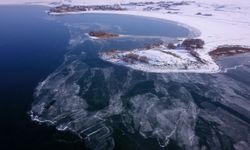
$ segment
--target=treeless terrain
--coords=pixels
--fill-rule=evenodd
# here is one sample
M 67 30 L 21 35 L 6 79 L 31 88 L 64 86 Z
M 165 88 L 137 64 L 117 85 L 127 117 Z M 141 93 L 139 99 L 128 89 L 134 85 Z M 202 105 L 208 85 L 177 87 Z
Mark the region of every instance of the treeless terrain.
M 209 55 L 213 58 L 216 59 L 220 57 L 227 56 L 232 56 L 234 55 L 246 53 L 250 52 L 250 48 L 249 47 L 245 47 L 238 45 L 226 45 L 224 46 L 220 46 L 218 47 L 214 50 L 210 52 L 209 51 Z

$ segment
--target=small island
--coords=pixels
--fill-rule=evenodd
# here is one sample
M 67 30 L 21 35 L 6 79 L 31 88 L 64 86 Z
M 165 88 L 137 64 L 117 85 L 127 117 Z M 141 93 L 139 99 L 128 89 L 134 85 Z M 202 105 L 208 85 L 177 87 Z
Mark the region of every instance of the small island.
M 144 47 L 138 49 L 126 50 L 128 51 L 121 50 L 123 51 L 117 50 L 107 51 L 99 53 L 100 58 L 106 61 L 116 64 L 128 67 L 134 69 L 149 72 L 159 72 L 157 73 L 169 72 L 217 72 L 219 69 L 217 65 L 208 57 L 204 53 L 203 47 L 205 43 L 202 39 L 186 39 L 179 43 L 170 43 L 164 42 L 148 45 Z
M 217 59 L 221 57 L 233 56 L 239 54 L 250 53 L 250 47 L 243 46 L 239 45 L 222 45 L 224 46 L 219 46 L 214 50 L 209 52 L 209 54 L 213 59 Z
M 119 34 L 112 33 L 101 30 L 99 31 L 90 31 L 88 34 L 89 36 L 96 39 L 97 38 L 98 39 L 102 39 L 115 38 L 119 37 Z

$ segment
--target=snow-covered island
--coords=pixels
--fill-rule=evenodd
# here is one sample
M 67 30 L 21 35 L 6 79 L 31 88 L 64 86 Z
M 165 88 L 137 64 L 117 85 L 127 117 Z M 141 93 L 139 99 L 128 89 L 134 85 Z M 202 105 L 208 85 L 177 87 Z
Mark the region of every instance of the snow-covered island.
M 218 71 L 218 67 L 211 58 L 206 55 L 204 55 L 202 51 L 203 51 L 204 41 L 200 39 L 186 39 L 180 44 L 176 45 L 172 43 L 164 43 L 145 47 L 145 48 L 130 50 L 125 51 L 115 50 L 108 51 L 99 53 L 100 57 L 104 60 L 112 63 L 129 67 L 133 69 L 149 72 L 156 72 L 160 73 L 169 72 L 198 72 L 203 73 L 208 72 L 210 73 Z
M 220 70 L 219 66 L 215 63 L 216 56 L 212 56 L 218 54 L 218 48 L 228 44 L 232 48 L 237 46 L 244 47 L 249 47 L 250 39 L 250 14 L 249 10 L 250 6 L 249 2 L 242 0 L 237 1 L 235 0 L 223 0 L 219 1 L 215 0 L 203 0 L 185 1 L 179 0 L 167 1 L 151 0 L 135 1 L 131 0 L 123 1 L 116 0 L 108 1 L 102 1 L 102 4 L 95 3 L 94 1 L 85 1 L 84 3 L 76 0 L 72 0 L 74 1 L 61 3 L 62 5 L 58 4 L 56 8 L 61 8 L 60 6 L 68 8 L 61 12 L 56 12 L 56 14 L 92 13 L 100 13 L 123 14 L 142 16 L 175 21 L 179 23 L 179 24 L 188 28 L 197 30 L 200 34 L 197 38 L 204 40 L 206 44 L 201 48 L 196 49 L 195 52 L 198 57 L 194 57 L 190 51 L 182 48 L 170 49 L 163 45 L 150 49 L 145 49 L 125 51 L 121 51 L 117 50 L 116 52 L 100 54 L 100 57 L 104 60 L 117 64 L 140 70 L 154 72 L 191 72 L 210 73 L 219 72 Z M 142 56 L 147 57 L 148 63 L 137 61 L 133 63 L 123 62 L 121 56 L 125 56 L 130 53 L 138 55 L 139 59 Z M 232 49 L 227 55 L 225 51 L 223 56 L 227 56 L 231 56 Z M 72 8 L 84 8 L 84 10 L 82 11 L 71 9 Z M 235 54 L 250 52 L 248 51 L 237 51 Z M 217 49 L 217 53 L 211 52 Z M 91 9 L 94 5 L 96 9 Z M 65 7 L 65 4 L 70 6 Z
M 149 72 L 155 72 L 159 73 L 170 72 L 185 72 L 208 73 L 215 73 L 219 71 L 219 69 L 215 61 L 216 60 L 221 57 L 233 56 L 239 54 L 248 53 L 250 52 L 250 48 L 238 45 L 227 45 L 219 46 L 215 49 L 209 52 L 208 55 L 203 52 L 204 41 L 200 39 L 185 39 L 182 43 L 178 44 L 168 43 L 164 43 L 160 44 L 148 46 L 144 48 L 124 51 L 116 50 L 112 50 L 104 52 L 99 53 L 100 58 L 106 61 L 116 64 L 128 67 L 134 69 Z

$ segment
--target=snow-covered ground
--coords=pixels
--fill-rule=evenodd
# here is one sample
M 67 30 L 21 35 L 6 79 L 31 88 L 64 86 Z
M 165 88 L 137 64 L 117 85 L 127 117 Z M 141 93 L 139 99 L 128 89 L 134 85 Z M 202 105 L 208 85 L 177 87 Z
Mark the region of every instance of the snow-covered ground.
M 171 20 L 186 24 L 197 29 L 201 32 L 200 38 L 204 39 L 206 43 L 206 46 L 210 48 L 219 45 L 226 44 L 230 44 L 249 45 L 250 41 L 250 1 L 246 0 L 192 0 L 192 4 L 191 2 L 190 5 L 183 5 L 173 7 L 180 10 L 175 10 L 175 12 L 180 12 L 177 14 L 167 14 L 169 10 L 149 11 L 151 12 L 142 11 L 142 7 L 135 7 L 132 11 L 112 12 L 103 12 L 106 13 L 112 13 L 127 14 L 145 16 Z M 161 0 L 1 0 L 0 4 L 23 4 L 27 3 L 42 4 L 49 4 L 55 2 L 70 4 L 74 5 L 109 4 L 135 2 L 152 1 L 156 2 Z M 205 16 L 195 15 L 199 12 L 208 14 L 212 14 L 212 16 Z M 180 2 L 184 0 L 170 0 L 176 2 Z
M 172 10 L 163 9 L 152 11 L 143 11 L 144 6 L 128 7 L 131 8 L 127 11 L 111 11 L 87 12 L 90 13 L 106 13 L 125 14 L 158 18 L 163 19 L 172 20 L 193 28 L 199 30 L 201 34 L 198 38 L 200 38 L 204 40 L 206 44 L 200 54 L 207 58 L 211 60 L 211 64 L 215 65 L 214 64 L 208 55 L 208 52 L 212 50 L 216 47 L 220 45 L 243 45 L 250 46 L 250 2 L 247 0 L 192 0 L 194 1 L 189 1 L 189 5 L 181 5 L 171 6 Z M 59 4 L 85 5 L 102 4 L 124 4 L 130 2 L 136 2 L 151 1 L 155 2 L 161 0 L 94 0 L 10 0 L 1 0 L 0 4 L 18 4 L 30 2 L 34 4 L 51 4 L 52 2 L 56 2 Z M 212 16 L 197 15 L 197 13 L 207 14 L 211 14 Z M 184 0 L 170 0 L 176 2 L 180 2 Z
M 164 46 L 159 46 L 161 47 L 157 47 L 150 49 L 138 49 L 126 51 L 122 51 L 106 52 L 100 53 L 100 57 L 104 60 L 112 63 L 128 67 L 133 69 L 140 70 L 148 72 L 165 73 L 168 72 L 186 72 L 207 73 L 215 73 L 219 71 L 219 69 L 217 65 L 211 60 L 206 58 L 206 56 L 200 56 L 200 59 L 197 60 L 195 57 L 190 54 L 188 50 L 183 49 L 171 50 Z M 146 61 L 140 61 L 140 57 L 141 58 L 145 57 Z M 127 56 L 132 55 L 136 56 L 136 58 L 131 58 Z
M 204 66 L 204 68 L 196 70 L 192 69 L 188 71 L 195 72 L 214 72 L 218 71 L 219 67 L 215 63 L 208 54 L 209 51 L 214 50 L 217 46 L 222 45 L 250 45 L 250 6 L 250 2 L 242 0 L 237 1 L 235 0 L 228 1 L 200 0 L 196 0 L 196 1 L 187 5 L 175 6 L 173 12 L 178 12 L 177 14 L 167 13 L 170 10 L 146 11 L 141 10 L 145 7 L 135 7 L 132 11 L 112 12 L 107 13 L 114 13 L 136 15 L 151 17 L 162 19 L 172 20 L 188 26 L 199 30 L 201 34 L 198 38 L 204 39 L 205 43 L 204 49 L 199 50 L 199 54 L 206 60 L 207 60 L 210 66 Z M 129 66 L 133 68 L 141 70 L 151 70 L 153 69 L 145 69 L 148 67 L 136 66 Z M 213 16 L 205 16 L 195 15 L 199 12 L 207 14 L 211 14 Z M 169 70 L 164 70 L 155 69 L 154 72 L 169 72 Z M 184 71 L 182 70 L 178 70 L 172 69 L 172 71 Z

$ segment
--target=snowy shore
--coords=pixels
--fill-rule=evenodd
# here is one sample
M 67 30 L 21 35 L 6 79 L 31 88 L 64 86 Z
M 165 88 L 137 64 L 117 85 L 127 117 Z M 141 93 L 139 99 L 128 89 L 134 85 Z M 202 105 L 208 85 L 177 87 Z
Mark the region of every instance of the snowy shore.
M 207 46 L 212 47 L 219 45 L 228 44 L 247 45 L 250 41 L 249 34 L 250 36 L 250 2 L 246 0 L 194 0 L 188 4 L 190 5 L 178 5 L 174 7 L 172 12 L 178 12 L 177 14 L 171 13 L 166 13 L 170 10 L 148 11 L 150 12 L 142 11 L 143 7 L 138 7 L 140 6 L 132 7 L 133 11 L 111 12 L 94 12 L 97 13 L 111 13 L 126 14 L 144 16 L 170 20 L 176 21 L 181 23 L 186 24 L 197 29 L 202 33 L 200 37 L 205 40 Z M 101 3 L 96 0 L 74 0 L 70 1 L 58 0 L 10 0 L 12 1 L 2 0 L 0 4 L 45 4 L 50 5 L 57 4 L 86 5 L 99 4 L 97 5 L 106 4 L 117 4 L 132 2 L 136 2 L 151 1 L 156 2 L 161 0 L 102 0 Z M 195 15 L 200 12 L 212 14 L 212 16 L 207 16 Z M 176 2 L 180 2 L 183 0 L 171 0 Z
M 142 5 L 128 6 L 128 10 L 124 11 L 98 11 L 76 12 L 69 12 L 66 14 L 93 13 L 120 14 L 133 15 L 139 16 L 150 17 L 167 20 L 175 21 L 186 27 L 196 29 L 201 33 L 197 38 L 203 39 L 205 42 L 204 49 L 199 50 L 199 54 L 211 64 L 211 70 L 215 71 L 216 65 L 218 70 L 219 68 L 209 55 L 208 53 L 213 50 L 217 47 L 223 45 L 238 45 L 249 46 L 250 40 L 250 13 L 249 9 L 250 7 L 250 3 L 245 0 L 219 0 L 221 1 L 213 0 L 196 0 L 192 1 L 187 1 L 188 5 L 177 5 L 171 6 L 171 9 L 153 9 L 158 7 L 153 4 L 148 6 Z M 52 2 L 58 2 L 56 4 L 85 5 L 89 5 L 96 4 L 100 5 L 97 0 L 92 1 L 88 0 L 84 1 L 79 0 L 65 1 L 59 1 L 47 0 L 38 3 L 46 4 L 44 3 L 52 4 Z M 109 1 L 105 0 L 101 4 L 124 4 L 128 3 L 132 1 L 136 2 L 147 1 L 147 0 L 128 0 L 127 1 L 113 0 Z M 154 8 L 149 11 L 145 11 L 146 7 Z M 35 0 L 31 0 L 32 3 L 36 4 L 39 2 Z M 180 0 L 172 0 L 175 2 L 183 2 Z M 160 0 L 148 0 L 155 2 Z M 208 15 L 199 15 L 201 14 L 210 14 Z
M 185 70 L 185 72 L 198 72 L 211 73 L 218 72 L 219 68 L 212 58 L 210 57 L 208 53 L 213 50 L 217 47 L 223 45 L 239 45 L 248 46 L 250 42 L 250 20 L 247 18 L 250 18 L 250 13 L 247 8 L 250 8 L 250 4 L 242 0 L 238 1 L 233 0 L 229 1 L 219 1 L 219 2 L 212 0 L 196 0 L 192 2 L 188 2 L 188 5 L 181 5 L 171 6 L 172 10 L 159 9 L 158 11 L 153 9 L 158 7 L 153 4 L 151 5 L 139 6 L 129 6 L 127 11 L 98 11 L 76 12 L 77 13 L 97 13 L 114 14 L 133 15 L 174 21 L 179 23 L 179 25 L 184 26 L 188 28 L 193 31 L 197 30 L 200 34 L 197 38 L 203 39 L 205 42 L 204 49 L 200 49 L 198 52 L 202 58 L 206 60 L 208 63 L 205 68 L 199 69 Z M 170 70 L 161 71 L 155 68 L 155 72 L 183 72 L 183 70 L 174 69 Z M 141 67 L 141 66 L 135 67 L 137 66 L 128 65 L 128 67 L 141 70 L 148 71 L 141 68 L 147 68 L 148 66 Z M 145 11 L 146 7 L 151 7 L 152 11 Z M 208 15 L 199 15 L 201 14 L 210 14 Z M 113 63 L 115 63 L 110 60 L 106 60 Z M 182 2 L 177 0 L 176 0 L 176 2 Z
M 207 48 L 212 48 L 218 45 L 230 44 L 239 45 L 249 45 L 250 41 L 250 10 L 250 2 L 246 0 L 193 0 L 192 2 L 190 1 L 189 5 L 179 5 L 172 7 L 174 12 L 178 13 L 167 13 L 170 11 L 168 10 L 146 11 L 142 11 L 143 7 L 136 6 L 132 8 L 131 7 L 132 11 L 110 12 L 88 12 L 91 13 L 106 13 L 125 14 L 158 18 L 176 21 L 181 23 L 186 24 L 197 29 L 202 33 L 200 36 L 206 43 Z M 85 5 L 91 5 L 96 4 L 100 5 L 105 4 L 125 4 L 131 2 L 140 2 L 151 1 L 156 2 L 161 0 L 102 0 L 101 3 L 96 0 L 73 0 L 69 1 L 63 0 L 10 0 L 12 1 L 2 0 L 0 4 L 38 4 L 50 5 L 57 4 Z M 213 16 L 207 16 L 197 15 L 198 12 L 203 13 L 211 14 Z M 180 2 L 183 0 L 171 0 L 176 2 Z

